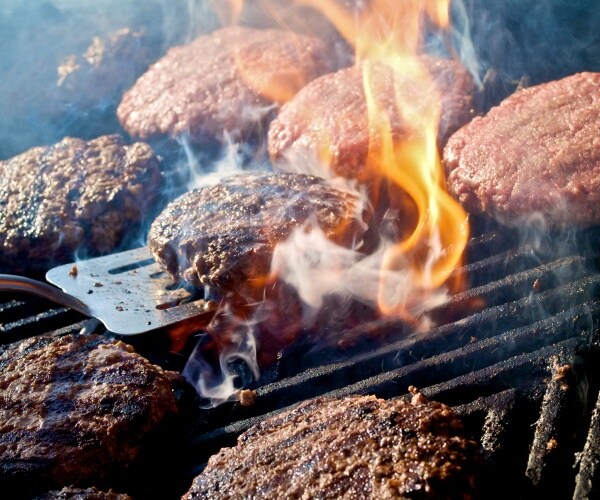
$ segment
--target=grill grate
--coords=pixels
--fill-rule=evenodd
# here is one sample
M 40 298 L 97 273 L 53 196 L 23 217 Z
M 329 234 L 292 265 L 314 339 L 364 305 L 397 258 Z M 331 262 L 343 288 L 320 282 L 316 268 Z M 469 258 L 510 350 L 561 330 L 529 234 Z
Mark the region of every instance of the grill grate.
M 295 345 L 255 385 L 257 400 L 251 408 L 232 403 L 193 413 L 190 437 L 181 449 L 180 464 L 170 496 L 176 497 L 183 492 L 211 454 L 222 447 L 234 444 L 238 435 L 252 425 L 304 399 L 320 395 L 374 394 L 386 398 L 402 397 L 413 384 L 427 397 L 449 404 L 462 416 L 469 434 L 480 441 L 486 465 L 480 485 L 485 498 L 549 496 L 553 498 L 593 498 L 600 488 L 600 399 L 592 412 L 587 403 L 597 400 L 599 371 L 596 358 L 599 344 L 600 296 L 600 274 L 594 248 L 598 248 L 599 231 L 589 231 L 569 240 L 559 255 L 524 244 L 515 245 L 515 234 L 490 231 L 470 240 L 467 271 L 470 287 L 452 298 L 451 303 L 430 312 L 438 325 L 425 335 L 411 335 L 400 322 L 387 319 L 372 321 L 346 333 L 355 345 Z M 82 330 L 104 332 L 99 322 L 36 298 L 5 295 L 0 307 L 0 336 L 3 345 L 37 333 L 57 335 Z M 151 335 L 125 338 L 153 361 L 170 369 L 181 367 L 186 356 L 169 354 L 165 334 L 157 331 Z

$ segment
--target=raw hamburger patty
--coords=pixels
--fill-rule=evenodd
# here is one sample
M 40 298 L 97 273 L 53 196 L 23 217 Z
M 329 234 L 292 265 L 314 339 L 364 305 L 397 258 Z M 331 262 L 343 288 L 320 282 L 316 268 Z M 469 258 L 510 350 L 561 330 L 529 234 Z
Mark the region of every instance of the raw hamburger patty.
M 331 69 L 331 56 L 324 43 L 315 38 L 275 29 L 261 30 L 238 27 L 228 27 L 198 38 L 188 45 L 173 48 L 147 71 L 124 96 L 117 112 L 120 123 L 132 136 L 144 138 L 166 135 L 175 136 L 188 135 L 196 139 L 208 138 L 222 140 L 224 131 L 240 136 L 248 136 L 260 129 L 260 122 L 274 102 L 283 102 L 292 96 L 309 81 Z
M 126 146 L 118 135 L 100 137 L 88 142 L 74 138 L 67 138 L 52 146 L 35 148 L 10 159 L 0 162 L 0 262 L 14 271 L 42 269 L 53 263 L 58 263 L 74 258 L 76 250 L 82 255 L 108 252 L 116 248 L 127 236 L 135 236 L 136 229 L 150 208 L 161 184 L 159 163 L 150 146 L 141 142 Z
M 194 481 L 185 498 L 395 498 L 468 498 L 473 489 L 476 449 L 476 444 L 463 436 L 461 423 L 451 409 L 440 403 L 423 401 L 416 395 L 411 403 L 400 400 L 385 401 L 369 395 L 342 399 L 318 399 L 306 402 L 292 410 L 264 421 L 242 434 L 234 448 L 224 448 L 210 459 L 206 468 Z
M 339 243 L 348 245 L 359 240 L 363 229 L 359 201 L 355 195 L 330 187 L 323 179 L 299 174 L 243 174 L 226 178 L 216 185 L 202 188 L 185 194 L 170 204 L 152 224 L 149 235 L 149 247 L 157 262 L 177 278 L 182 278 L 196 285 L 206 284 L 220 291 L 250 290 L 258 280 L 266 278 L 269 273 L 272 253 L 276 243 L 285 240 L 293 230 L 306 224 L 318 224 L 327 237 Z
M 565 78 L 522 90 L 509 97 L 483 117 L 478 117 L 453 135 L 444 149 L 443 161 L 448 174 L 447 182 L 449 190 L 469 212 L 488 214 L 505 222 L 516 222 L 537 212 L 543 214 L 551 224 L 586 226 L 600 224 L 600 73 L 581 73 Z
M 283 106 L 277 118 L 271 123 L 268 135 L 269 152 L 275 165 L 282 170 L 293 171 L 299 165 L 305 164 L 307 158 L 325 158 L 334 174 L 365 181 L 378 174 L 370 172 L 366 161 L 370 145 L 367 103 L 365 96 L 362 66 L 354 66 L 318 78 L 306 86 L 289 102 Z M 450 134 L 472 118 L 474 110 L 473 96 L 475 92 L 474 84 L 468 72 L 455 61 L 423 56 L 422 62 L 433 78 L 442 97 L 442 115 L 438 138 L 439 143 L 443 145 Z M 392 135 L 396 141 L 410 136 L 410 129 L 400 115 L 395 98 L 394 85 L 403 87 L 407 85 L 406 77 L 393 71 L 390 67 L 380 63 L 369 63 L 372 70 L 372 90 L 379 107 L 386 112 L 390 121 Z M 411 90 L 416 102 L 421 103 L 427 96 L 426 90 L 420 88 Z M 372 138 L 377 144 L 381 138 L 376 132 Z
M 0 483 L 4 492 L 6 487 L 23 488 L 60 487 L 66 485 L 88 486 L 123 477 L 139 457 L 142 446 L 177 410 L 172 384 L 178 374 L 164 371 L 136 353 L 126 344 L 95 335 L 69 335 L 62 337 L 29 339 L 0 355 Z

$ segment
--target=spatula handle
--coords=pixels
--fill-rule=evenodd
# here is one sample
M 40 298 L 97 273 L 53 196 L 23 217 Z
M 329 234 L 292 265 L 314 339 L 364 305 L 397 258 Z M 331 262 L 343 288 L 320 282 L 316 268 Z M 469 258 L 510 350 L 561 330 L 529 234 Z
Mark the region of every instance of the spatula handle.
M 73 309 L 87 316 L 93 316 L 87 306 L 74 297 L 65 293 L 59 289 L 46 283 L 28 278 L 15 275 L 4 274 L 0 274 L 0 292 L 4 291 L 21 292 L 34 295 Z

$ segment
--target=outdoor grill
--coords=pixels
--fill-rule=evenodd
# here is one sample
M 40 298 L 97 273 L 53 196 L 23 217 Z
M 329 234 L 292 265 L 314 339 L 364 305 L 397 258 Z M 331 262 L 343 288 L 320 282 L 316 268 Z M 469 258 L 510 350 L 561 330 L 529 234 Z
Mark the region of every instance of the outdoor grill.
M 385 399 L 406 398 L 414 387 L 429 399 L 450 405 L 462 419 L 469 437 L 480 443 L 481 461 L 477 491 L 481 498 L 529 498 L 590 499 L 600 497 L 600 228 L 550 230 L 545 227 L 514 228 L 484 217 L 469 216 L 470 234 L 462 265 L 451 277 L 464 284 L 444 304 L 425 311 L 433 326 L 421 332 L 394 316 L 377 315 L 372 309 L 353 326 L 336 328 L 335 317 L 319 330 L 301 332 L 256 379 L 251 368 L 238 358 L 229 361 L 229 370 L 236 375 L 236 389 L 250 395 L 250 402 L 230 400 L 216 406 L 183 383 L 176 388 L 184 424 L 170 443 L 162 443 L 164 460 L 146 457 L 122 483 L 135 498 L 180 498 L 216 451 L 235 444 L 238 436 L 254 425 L 298 403 L 320 396 L 374 395 Z M 477 99 L 481 115 L 519 87 L 556 79 L 578 71 L 599 71 L 597 34 L 584 30 L 586 16 L 594 10 L 591 2 L 580 2 L 565 14 L 566 0 L 553 0 L 545 18 L 541 8 L 508 0 L 492 5 L 478 0 L 456 1 L 457 34 L 472 36 L 471 54 L 481 68 L 468 67 L 482 79 Z M 175 343 L 174 328 L 148 326 L 143 334 L 119 335 L 98 320 L 48 300 L 19 292 L 0 292 L 0 352 L 26 338 L 39 335 L 98 334 L 128 342 L 143 356 L 165 369 L 182 372 L 197 345 L 210 353 L 212 338 L 204 329 L 212 313 L 202 292 L 177 283 L 156 264 L 144 246 L 103 258 L 118 269 L 105 270 L 133 289 L 141 281 L 169 283 L 171 293 L 160 307 L 175 316 L 185 309 L 185 334 Z M 115 102 L 103 101 L 84 112 L 59 100 L 60 110 L 45 110 L 42 95 L 24 72 L 16 74 L 16 83 L 33 100 L 17 107 L 20 115 L 12 138 L 13 123 L 0 117 L 0 136 L 12 136 L 0 145 L 0 161 L 37 144 L 51 143 L 69 134 L 89 138 L 106 133 L 125 133 L 114 114 L 124 87 Z M 206 0 L 181 0 L 173 3 L 156 0 L 137 11 L 117 12 L 114 18 L 147 28 L 148 61 L 155 60 L 170 46 L 179 45 L 215 28 L 220 23 Z M 152 144 L 163 162 L 164 202 L 187 190 L 188 177 L 201 163 L 213 168 L 224 151 L 221 144 L 189 144 L 184 137 L 176 140 L 161 138 Z M 77 8 L 48 1 L 31 15 L 31 23 L 42 22 L 52 36 L 77 19 Z M 4 25 L 0 6 L 0 36 L 18 40 L 18 24 L 29 12 L 25 1 L 9 13 L 18 22 Z M 240 149 L 242 171 L 264 152 L 254 137 Z M 272 26 L 257 2 L 248 1 L 248 26 Z M 140 286 L 135 293 L 141 318 L 154 303 Z M 34 67 L 38 62 L 23 42 L 13 56 Z M 94 9 L 87 5 L 82 11 L 83 31 L 95 28 Z M 54 83 L 54 66 L 40 69 L 39 84 Z M 100 32 L 109 33 L 110 15 L 103 13 Z M 11 68 L 13 54 L 0 54 L 0 62 Z M 332 25 L 322 21 L 331 32 L 322 35 L 340 41 Z M 73 47 L 85 47 L 89 40 L 74 36 Z M 435 49 L 447 42 L 433 38 L 427 42 Z M 67 264 L 62 271 L 62 280 L 71 281 Z M 359 0 L 340 0 L 345 6 L 362 4 Z M 57 44 L 55 58 L 69 46 Z M 201 326 L 194 310 L 205 312 Z M 120 2 L 106 0 L 110 11 Z M 29 277 L 44 280 L 39 271 Z M 164 26 L 151 22 L 161 16 Z M 105 296 L 115 294 L 106 286 Z M 539 21 L 540 31 L 530 28 Z
M 461 270 L 468 275 L 469 289 L 454 296 L 448 304 L 431 313 L 439 323 L 425 335 L 410 335 L 397 320 L 383 319 L 359 325 L 346 336 L 356 342 L 332 346 L 298 345 L 283 353 L 277 363 L 248 386 L 256 391 L 256 401 L 251 407 L 229 402 L 212 409 L 199 410 L 197 397 L 186 394 L 190 426 L 185 439 L 176 444 L 177 457 L 173 466 L 142 488 L 142 493 L 161 491 L 168 497 L 181 495 L 212 454 L 224 446 L 233 445 L 239 434 L 264 418 L 305 399 L 321 395 L 374 394 L 385 399 L 406 396 L 409 386 L 417 386 L 426 397 L 451 405 L 463 419 L 469 434 L 481 443 L 483 462 L 480 487 L 484 497 L 522 497 L 549 495 L 553 498 L 594 498 L 600 487 L 598 472 L 599 453 L 598 352 L 598 321 L 600 317 L 600 274 L 597 267 L 599 230 L 590 230 L 573 235 L 559 256 L 545 244 L 536 249 L 511 230 L 494 225 L 469 241 L 467 265 Z M 0 315 L 3 344 L 39 334 L 58 335 L 80 331 L 111 334 L 95 320 L 36 298 L 3 294 Z M 126 339 L 148 358 L 168 369 L 181 369 L 186 355 L 169 351 L 168 332 L 160 331 Z M 236 367 L 244 379 L 244 366 Z

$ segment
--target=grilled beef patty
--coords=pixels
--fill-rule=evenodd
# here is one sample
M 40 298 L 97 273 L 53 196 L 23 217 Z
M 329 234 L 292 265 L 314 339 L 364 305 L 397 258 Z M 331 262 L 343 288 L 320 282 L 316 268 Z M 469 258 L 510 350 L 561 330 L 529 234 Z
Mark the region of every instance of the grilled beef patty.
M 181 278 L 197 286 L 208 285 L 221 292 L 236 291 L 242 294 L 253 289 L 262 290 L 265 278 L 269 275 L 272 253 L 276 244 L 288 238 L 294 229 L 307 225 L 317 224 L 329 238 L 341 244 L 349 245 L 359 240 L 363 231 L 361 207 L 355 195 L 332 187 L 320 178 L 298 174 L 259 174 L 253 173 L 233 176 L 224 179 L 217 184 L 187 193 L 170 204 L 152 224 L 149 235 L 149 247 L 157 262 L 177 278 Z
M 587 226 L 600 224 L 600 151 L 598 135 L 600 128 L 600 73 L 582 73 L 522 90 L 510 96 L 486 115 L 475 119 L 452 136 L 444 149 L 443 162 L 448 174 L 447 182 L 449 190 L 469 212 L 488 214 L 504 222 L 516 223 L 534 214 L 542 214 L 551 225 L 569 225 Z
M 8 160 L 0 161 L 0 263 L 14 271 L 20 272 L 47 268 L 51 264 L 64 262 L 74 258 L 77 251 L 80 255 L 106 253 L 118 247 L 126 238 L 139 236 L 136 232 L 151 206 L 161 185 L 159 163 L 150 146 L 141 142 L 126 146 L 118 135 L 110 135 L 87 141 L 69 137 L 52 146 L 35 148 Z
M 178 374 L 164 371 L 136 353 L 126 344 L 95 335 L 68 335 L 54 338 L 31 338 L 5 351 L 0 357 L 0 486 L 3 491 L 26 491 L 36 488 L 61 487 L 65 485 L 88 486 L 109 483 L 116 478 L 123 478 L 139 458 L 142 447 L 147 451 L 148 440 L 177 410 L 172 384 Z
M 355 498 L 468 498 L 472 494 L 477 445 L 463 436 L 461 423 L 450 408 L 439 403 L 425 401 L 416 395 L 411 403 L 400 400 L 385 401 L 369 395 L 342 399 L 317 399 L 303 403 L 292 410 L 264 421 L 242 434 L 234 448 L 224 448 L 210 459 L 206 468 L 194 481 L 185 498 Z
M 276 167 L 286 171 L 296 171 L 299 165 L 305 165 L 308 160 L 317 159 L 317 170 L 330 168 L 335 175 L 366 181 L 381 176 L 381 172 L 371 172 L 367 160 L 369 149 L 380 143 L 381 137 L 368 123 L 368 110 L 364 87 L 363 65 L 340 70 L 316 79 L 301 90 L 291 101 L 284 105 L 276 119 L 271 123 L 268 135 L 269 152 Z M 473 117 L 475 86 L 468 72 L 455 61 L 423 56 L 422 61 L 432 77 L 442 98 L 442 112 L 438 138 L 439 143 L 443 145 L 450 134 Z M 406 75 L 395 72 L 389 66 L 379 63 L 368 63 L 371 73 L 371 90 L 378 107 L 387 114 L 395 142 L 410 137 L 411 129 L 399 112 L 396 100 L 396 88 L 405 88 L 409 83 Z M 415 102 L 420 103 L 428 97 L 427 92 L 421 88 L 409 90 Z
M 225 28 L 199 38 L 187 45 L 173 48 L 147 71 L 124 96 L 117 112 L 120 124 L 133 136 L 145 139 L 165 135 L 173 136 L 188 135 L 195 139 L 224 139 L 224 132 L 244 137 L 253 135 L 260 130 L 262 120 L 274 104 L 287 100 L 309 81 L 331 69 L 331 57 L 324 43 L 315 38 L 275 29 L 259 30 L 234 26 Z

